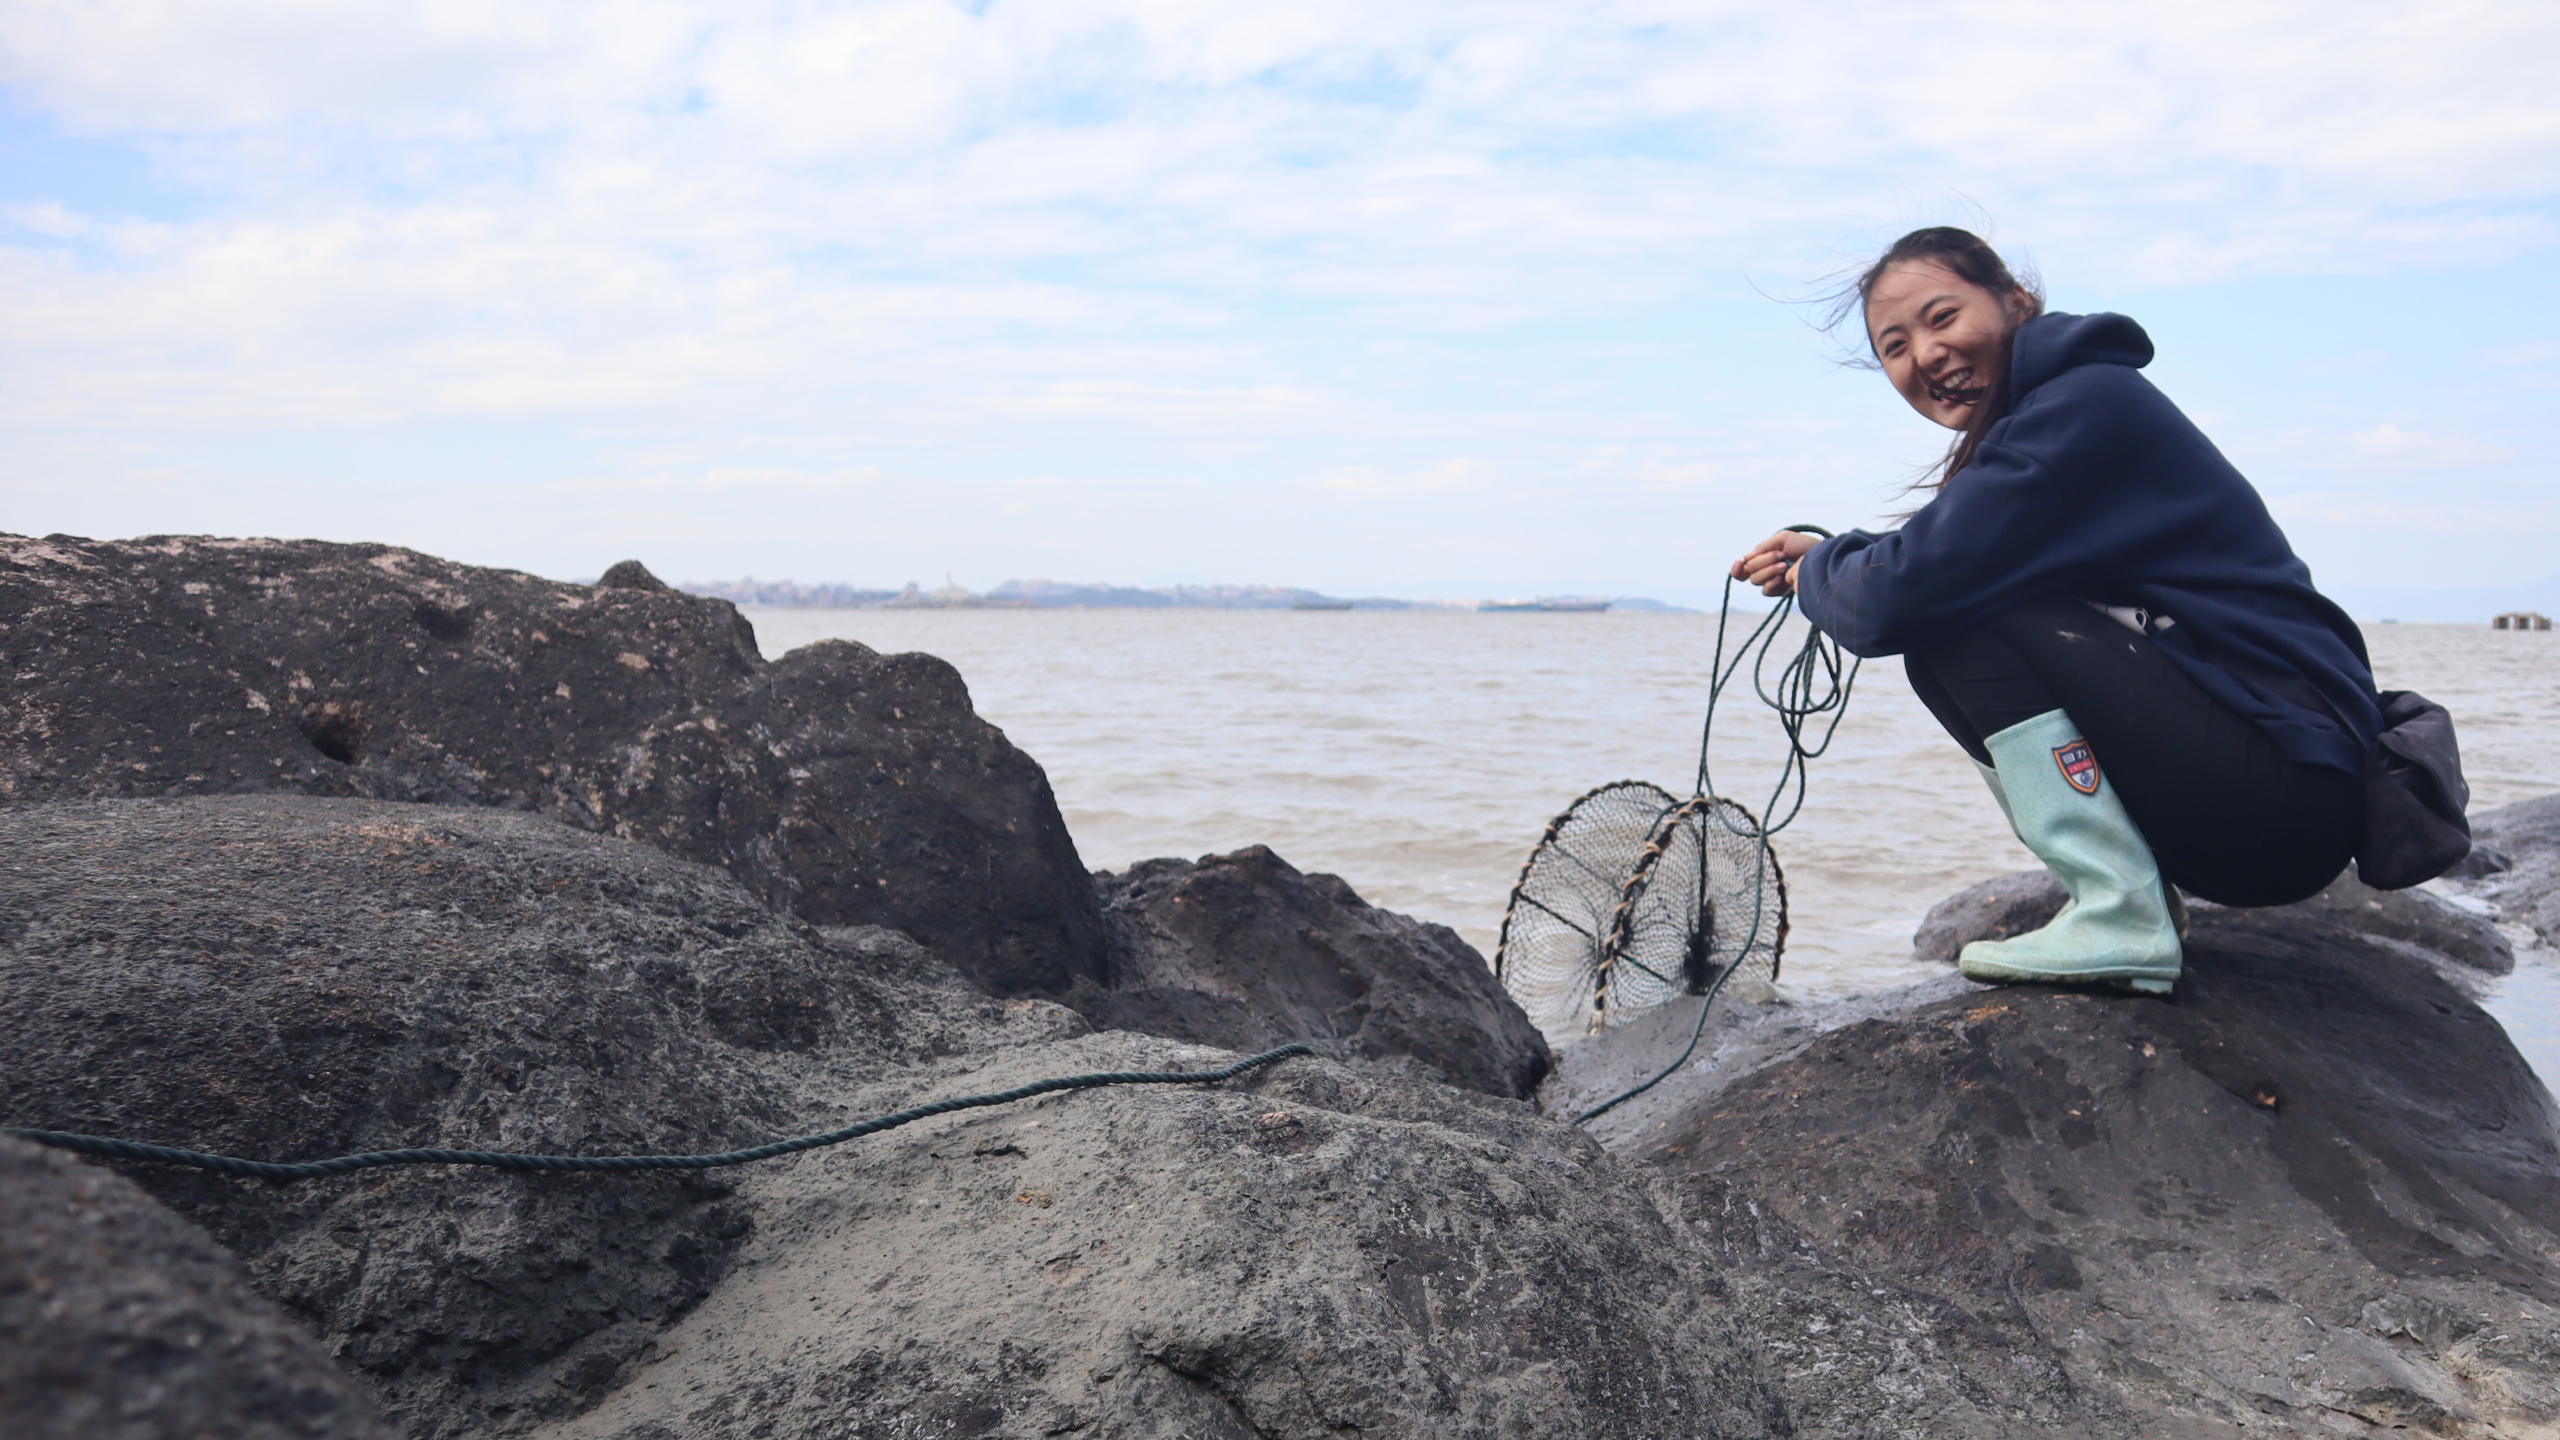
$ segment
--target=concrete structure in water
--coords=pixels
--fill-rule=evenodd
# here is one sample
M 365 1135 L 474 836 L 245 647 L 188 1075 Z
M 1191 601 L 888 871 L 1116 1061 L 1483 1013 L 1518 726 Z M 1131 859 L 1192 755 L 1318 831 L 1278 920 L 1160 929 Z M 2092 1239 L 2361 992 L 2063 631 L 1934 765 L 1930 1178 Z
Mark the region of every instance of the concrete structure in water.
M 2492 619 L 2492 628 L 2498 630 L 2517 630 L 2548 631 L 2553 627 L 2550 618 L 2537 612 L 2520 611 L 2501 614 Z

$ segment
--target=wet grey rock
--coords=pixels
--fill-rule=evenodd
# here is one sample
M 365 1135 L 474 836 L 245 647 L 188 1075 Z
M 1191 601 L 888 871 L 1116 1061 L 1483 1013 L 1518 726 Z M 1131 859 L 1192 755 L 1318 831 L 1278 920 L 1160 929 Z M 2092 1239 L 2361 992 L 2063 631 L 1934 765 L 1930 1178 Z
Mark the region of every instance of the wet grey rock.
M 1955 965 L 1964 946 L 1979 940 L 2000 940 L 2039 929 L 2051 921 L 2070 897 L 2061 880 L 2046 869 L 2004 874 L 1962 889 L 1930 909 L 1913 937 L 1915 960 Z
M 2560 1408 L 2560 1111 L 2496 1024 L 2426 960 L 2366 941 L 2301 909 L 2198 911 L 2178 992 L 2168 1001 L 2037 987 L 1930 990 L 1824 1030 L 1769 1064 L 1679 1080 L 1681 1111 L 1615 1142 L 1659 1168 L 1768 1351 L 1801 1436 L 2086 1436 L 2538 1433 Z
M 1535 1436 L 1545 1440 L 1785 1436 L 1788 1424 L 1714 1273 L 1650 1199 L 1642 1176 L 1581 1135 L 1516 1105 L 1370 1069 L 1302 1059 L 1221 1087 L 1099 1090 L 918 1123 L 841 1157 L 791 1161 L 755 1179 L 760 1225 L 732 1276 L 598 1409 L 540 1432 L 544 1440 L 743 1436 L 796 1440 L 855 1435 L 1108 1436 L 1121 1440 L 1324 1440 L 1345 1436 Z M 1229 1053 L 1121 1033 L 1048 1043 L 867 1099 L 874 1108 L 1073 1071 L 1211 1067 Z
M 1095 898 L 1041 769 L 974 713 L 958 673 L 929 655 L 883 655 L 841 640 L 812 645 L 767 665 L 733 605 L 669 590 L 635 561 L 618 565 L 594 588 L 469 566 L 387 546 L 169 536 L 107 543 L 0 536 L 0 655 L 13 679 L 0 704 L 0 801 L 281 792 L 525 809 L 726 868 L 766 901 L 820 924 L 889 926 L 909 933 L 999 993 L 1062 992 L 1078 979 L 1110 980 Z
M 1160 858 L 1096 878 L 1114 940 L 1116 987 L 1082 984 L 1065 999 L 1101 1027 L 1129 1029 L 1251 1052 L 1302 1040 L 1337 1058 L 1420 1061 L 1435 1078 L 1485 1093 L 1520 1099 L 1532 1093 L 1553 1060 L 1546 1043 L 1476 951 L 1449 929 L 1371 906 L 1336 875 L 1301 873 L 1264 846 L 1191 862 Z
M 2350 868 L 2320 894 L 2289 908 L 2321 918 L 2358 933 L 2418 946 L 2483 974 L 2504 975 L 2514 968 L 2513 946 L 2486 916 L 2471 914 L 2440 897 L 2416 888 L 2385 892 L 2363 884 Z
M 1883 992 L 1814 999 L 1768 985 L 1757 995 L 1739 984 L 1722 993 L 1700 1027 L 1697 997 L 1678 997 L 1624 1025 L 1565 1045 L 1533 1101 L 1542 1115 L 1571 1120 L 1606 1102 L 1620 1100 L 1605 1113 L 1579 1124 L 1605 1146 L 1619 1152 L 1656 1134 L 1705 1095 L 1799 1053 L 1824 1034 L 1862 1020 L 1894 1015 L 1934 1000 L 1973 993 L 1980 987 L 1951 971 L 1921 983 Z M 1698 1045 L 1678 1072 L 1665 1075 L 1695 1034 Z M 1640 1094 L 1618 1098 L 1658 1076 L 1665 1077 Z
M 2366 1331 L 2382 1338 L 2407 1337 L 2426 1350 L 2440 1352 L 2457 1340 L 2480 1331 L 2480 1322 L 2432 1301 L 2393 1292 L 2365 1304 L 2358 1320 Z
M 251 1291 L 235 1258 L 127 1180 L 57 1152 L 0 1136 L 0 1431 L 17 1440 L 164 1440 L 168 1437 L 218 1436 L 228 1440 L 390 1440 L 393 1435 L 361 1388 L 275 1305 Z
M 1062 1008 L 990 999 L 893 931 L 817 931 L 768 909 L 725 872 L 523 814 L 486 809 L 270 796 L 70 802 L 0 810 L 0 1116 L 14 1126 L 99 1134 L 259 1159 L 292 1160 L 420 1144 L 551 1153 L 678 1153 L 720 1150 L 842 1123 L 841 1095 L 861 1078 L 969 1048 Z M 422 1167 L 274 1185 L 139 1163 L 122 1169 L 241 1257 L 254 1284 L 319 1336 L 414 1437 L 502 1434 L 589 1404 L 724 1275 L 756 1222 L 735 1169 L 606 1179 Z
M 2548 945 L 2560 945 L 2560 793 L 2503 806 L 2470 816 L 2477 854 L 2485 847 L 2508 863 L 2478 886 L 2478 893 L 2496 900 L 2505 916 L 2530 926 Z
M 2492 847 L 2475 843 L 2464 858 L 2446 871 L 2444 878 L 2455 880 L 2475 880 L 2502 873 L 2511 868 L 2513 860 L 2503 852 Z

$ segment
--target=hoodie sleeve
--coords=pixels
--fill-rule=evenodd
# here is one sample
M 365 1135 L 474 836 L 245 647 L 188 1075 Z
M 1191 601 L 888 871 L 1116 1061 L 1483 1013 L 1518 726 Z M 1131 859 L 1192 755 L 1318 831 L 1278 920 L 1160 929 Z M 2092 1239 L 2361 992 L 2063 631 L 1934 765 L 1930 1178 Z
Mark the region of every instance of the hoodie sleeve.
M 2037 388 L 1987 436 L 1970 463 L 1895 533 L 1851 531 L 1819 545 L 1804 557 L 1798 576 L 1799 606 L 1810 621 L 1855 655 L 1881 657 L 1920 648 L 2033 598 L 2097 584 L 2113 571 L 2108 551 L 2147 549 L 2156 539 L 2114 482 L 2122 465 L 2080 463 L 2089 455 L 2121 457 L 2142 443 L 2126 420 L 2158 394 L 2129 367 L 2093 364 Z M 2176 507 L 2165 507 L 2156 521 L 2164 524 Z

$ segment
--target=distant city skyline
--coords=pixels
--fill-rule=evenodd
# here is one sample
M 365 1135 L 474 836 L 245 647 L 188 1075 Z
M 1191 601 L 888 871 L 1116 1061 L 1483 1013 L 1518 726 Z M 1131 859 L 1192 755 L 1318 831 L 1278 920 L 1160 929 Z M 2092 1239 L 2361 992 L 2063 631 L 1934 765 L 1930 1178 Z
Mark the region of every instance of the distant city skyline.
M 1124 586 L 1109 580 L 1069 582 L 1013 577 L 980 590 L 945 582 L 976 596 L 1001 599 L 1022 585 L 1045 585 L 1064 590 L 1175 592 L 1181 590 L 1265 591 L 1276 595 L 1382 603 L 1380 608 L 1470 608 L 1487 601 L 1538 598 L 1607 598 L 1617 610 L 1699 613 L 1715 611 L 1728 597 L 1722 582 L 1698 588 L 1618 591 L 1592 587 L 1533 590 L 1514 585 L 1489 585 L 1429 594 L 1416 587 L 1386 586 L 1355 594 L 1338 594 L 1313 587 L 1278 585 L 1207 585 L 1188 579 Z M 2522 609 L 2560 615 L 2560 580 L 2519 586 L 2418 588 L 2332 586 L 2329 593 L 2360 622 L 2488 624 L 2501 613 Z M 748 576 L 733 580 L 684 579 L 679 588 L 740 603 L 823 608 L 857 608 L 887 601 L 907 588 L 928 589 L 918 580 L 893 587 L 841 581 L 802 582 L 786 577 L 764 580 Z M 1771 603 L 1746 587 L 1736 586 L 1729 597 L 1737 610 L 1762 611 Z M 1254 604 L 1226 604 L 1220 608 L 1286 608 L 1285 600 Z M 1059 603 L 1110 605 L 1123 602 L 1089 596 Z
M 1640 594 L 1710 606 L 1729 556 L 1782 523 L 1884 524 L 1943 440 L 1811 324 L 1825 283 L 1913 224 L 1972 224 L 2043 273 L 2057 308 L 2132 313 L 2160 345 L 2152 375 L 2256 481 L 2324 587 L 2364 618 L 2463 619 L 2560 603 L 2560 88 L 2547 83 L 2560 10 L 2292 3 L 1958 6 L 1303 4 L 1264 12 L 1137 3 L 572 4 L 526 12 L 116 0 L 0 11 L 0 418 L 11 443 L 0 529 L 113 537 L 172 532 L 370 539 L 567 578 L 637 555 L 663 576 L 803 575 L 813 582 L 1051 577 L 1147 586 L 1178 576 L 1366 595 Z
M 680 581 L 679 587 L 689 592 L 749 604 L 798 608 L 931 608 L 948 606 L 1013 608 L 1136 607 L 1243 609 L 1471 609 L 1497 602 L 1535 600 L 1584 602 L 1591 608 L 1680 610 L 1650 597 L 1585 595 L 1524 597 L 1509 594 L 1460 597 L 1442 596 L 1334 595 L 1310 588 L 1289 586 L 1179 583 L 1160 586 L 1123 586 L 1105 582 L 1061 582 L 1043 578 L 1009 579 L 979 592 L 950 580 L 929 590 L 916 580 L 895 588 L 838 583 L 803 584 L 789 579 L 766 581 L 743 577 L 733 581 Z

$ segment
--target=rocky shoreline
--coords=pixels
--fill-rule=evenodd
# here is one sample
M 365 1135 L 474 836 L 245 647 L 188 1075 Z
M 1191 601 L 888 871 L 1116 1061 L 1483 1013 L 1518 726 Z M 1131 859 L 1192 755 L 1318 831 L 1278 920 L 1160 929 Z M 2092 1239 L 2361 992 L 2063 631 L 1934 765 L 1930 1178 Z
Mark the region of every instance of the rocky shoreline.
M 1693 1011 L 1551 1053 L 1465 943 L 1260 849 L 1089 875 L 1037 764 L 976 715 L 949 665 L 833 641 L 766 663 L 731 605 L 671 590 L 629 561 L 589 588 L 382 548 L 300 541 L 0 539 L 0 632 L 13 678 L 0 728 L 0 1121 L 282 1160 L 422 1143 L 579 1154 L 713 1151 L 1060 1073 L 1211 1066 L 1292 1039 L 1320 1052 L 1219 1086 L 1092 1090 L 942 1116 L 837 1148 L 734 1169 L 617 1178 L 409 1168 L 277 1186 L 148 1164 L 101 1165 L 0 1137 L 0 1430 L 24 1436 L 707 1436 L 2130 1436 L 2560 1435 L 2560 1110 L 2472 995 L 2560 910 L 2560 796 L 2483 814 L 2468 881 L 2509 928 L 2425 895 L 2339 888 L 2299 908 L 2198 913 L 2186 981 L 2168 1002 L 1934 980 L 1901 992 L 1812 1005 L 1770 995 L 1722 1007 L 1684 1072 L 1583 1132 L 1557 1119 L 1674 1055 Z M 2050 892 L 2014 876 L 1951 899 L 1922 931 L 1921 950 L 2036 923 Z

